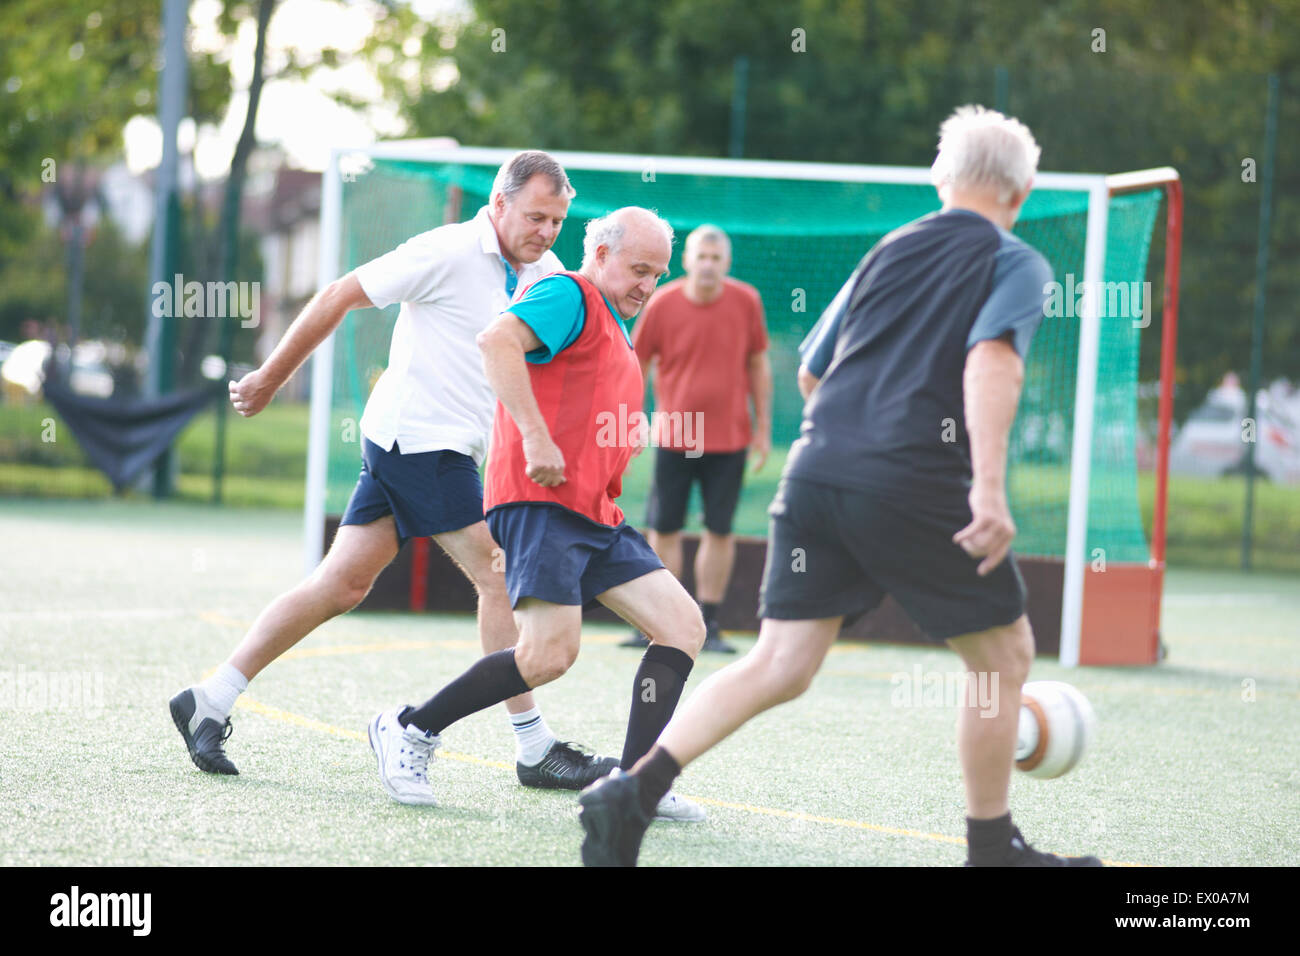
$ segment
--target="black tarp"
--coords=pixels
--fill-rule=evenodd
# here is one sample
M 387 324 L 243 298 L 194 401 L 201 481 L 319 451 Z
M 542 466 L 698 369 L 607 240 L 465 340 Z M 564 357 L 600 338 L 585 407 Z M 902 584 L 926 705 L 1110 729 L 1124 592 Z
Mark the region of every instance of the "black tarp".
M 97 398 L 75 394 L 60 377 L 56 365 L 52 362 L 46 365 L 44 395 L 66 423 L 93 464 L 105 474 L 119 493 L 141 475 L 168 447 L 190 419 L 227 388 L 223 382 L 153 398 Z

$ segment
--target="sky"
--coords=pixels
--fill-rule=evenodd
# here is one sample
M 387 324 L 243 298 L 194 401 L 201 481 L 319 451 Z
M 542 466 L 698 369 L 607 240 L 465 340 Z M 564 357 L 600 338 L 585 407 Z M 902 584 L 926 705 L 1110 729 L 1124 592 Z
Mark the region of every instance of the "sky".
M 270 80 L 264 85 L 255 128 L 260 145 L 278 144 L 286 151 L 290 163 L 305 169 L 323 171 L 333 147 L 357 147 L 404 135 L 403 125 L 392 107 L 383 103 L 378 81 L 365 64 L 355 60 L 336 69 L 319 71 L 312 83 L 294 80 Z M 280 0 L 268 29 L 267 73 L 274 72 L 290 48 L 309 54 L 332 45 L 342 52 L 359 50 L 372 28 L 372 6 L 364 0 L 342 4 L 325 0 Z M 177 137 L 183 154 L 193 150 L 195 167 L 201 179 L 221 180 L 228 171 L 245 113 L 256 39 L 256 24 L 252 19 L 244 21 L 231 57 L 235 89 L 228 112 L 220 126 L 197 129 L 191 120 L 183 120 Z M 154 116 L 132 118 L 124 130 L 126 161 L 132 172 L 140 172 L 158 165 L 163 137 Z M 215 51 L 221 47 L 221 37 L 214 25 L 222 4 L 216 0 L 190 0 L 190 48 Z M 425 20 L 466 10 L 465 0 L 411 0 L 410 5 Z M 324 91 L 344 88 L 375 103 L 367 116 L 336 105 Z

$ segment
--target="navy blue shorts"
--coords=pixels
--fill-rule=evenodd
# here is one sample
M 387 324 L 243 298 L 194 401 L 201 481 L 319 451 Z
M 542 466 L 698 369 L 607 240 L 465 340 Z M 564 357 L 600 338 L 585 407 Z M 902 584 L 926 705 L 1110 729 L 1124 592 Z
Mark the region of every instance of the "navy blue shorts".
M 340 525 L 366 525 L 392 513 L 394 517 L 400 546 L 413 537 L 426 537 L 462 529 L 483 520 L 483 491 L 479 471 L 472 458 L 456 451 L 444 450 L 402 455 L 396 443 L 389 452 L 363 437 L 363 467 Z
M 664 567 L 661 561 L 640 533 L 625 523 L 617 527 L 604 526 L 557 505 L 521 503 L 494 508 L 486 517 L 491 533 L 505 552 L 507 589 L 513 607 L 523 598 L 531 597 L 562 605 L 585 605 L 607 590 Z

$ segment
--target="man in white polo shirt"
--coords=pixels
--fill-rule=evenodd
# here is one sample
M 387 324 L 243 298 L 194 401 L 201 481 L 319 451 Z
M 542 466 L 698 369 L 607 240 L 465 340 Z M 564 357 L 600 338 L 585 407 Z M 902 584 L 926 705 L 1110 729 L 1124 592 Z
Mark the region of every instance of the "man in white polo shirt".
M 497 174 L 489 202 L 472 220 L 424 232 L 335 282 L 313 298 L 263 365 L 230 386 L 230 399 L 241 416 L 256 415 L 351 309 L 402 305 L 392 338 L 388 367 L 374 387 L 362 418 L 363 468 L 330 551 L 311 576 L 269 604 L 233 653 L 207 680 L 179 692 L 170 702 L 171 714 L 195 765 L 208 773 L 237 774 L 223 747 L 236 698 L 262 669 L 326 621 L 357 606 L 408 538 L 433 536 L 477 587 L 479 636 L 485 654 L 513 647 L 518 637 L 503 574 L 493 556 L 496 545 L 483 518 L 480 474 L 496 400 L 486 378 L 475 338 L 534 280 L 564 267 L 551 250 L 575 194 L 561 165 L 543 151 L 524 151 L 505 163 Z M 506 701 L 517 743 L 517 771 L 521 783 L 535 787 L 581 789 L 618 764 L 617 758 L 600 758 L 554 738 L 528 692 Z

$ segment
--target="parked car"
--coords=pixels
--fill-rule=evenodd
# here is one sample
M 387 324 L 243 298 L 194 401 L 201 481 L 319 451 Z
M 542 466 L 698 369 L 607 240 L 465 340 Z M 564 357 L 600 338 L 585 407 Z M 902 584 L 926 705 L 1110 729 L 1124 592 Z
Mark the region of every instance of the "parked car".
M 1291 406 L 1290 388 L 1261 390 L 1257 395 L 1256 418 L 1253 429 L 1246 420 L 1248 411 L 1245 393 L 1232 375 L 1210 394 L 1206 401 L 1191 414 L 1174 439 L 1170 455 L 1170 471 L 1174 473 L 1209 476 L 1244 473 L 1252 434 L 1255 448 L 1256 471 L 1276 483 L 1300 484 L 1300 427 Z

